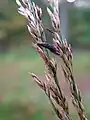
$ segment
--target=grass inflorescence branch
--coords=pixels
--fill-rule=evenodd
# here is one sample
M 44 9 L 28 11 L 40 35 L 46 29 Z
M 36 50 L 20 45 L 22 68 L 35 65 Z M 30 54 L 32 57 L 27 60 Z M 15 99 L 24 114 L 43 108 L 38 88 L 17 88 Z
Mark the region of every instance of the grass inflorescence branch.
M 53 27 L 53 31 L 51 31 L 48 27 L 47 30 L 51 33 L 53 37 L 52 42 L 53 40 L 53 44 L 49 44 L 45 34 L 44 28 L 42 20 L 42 9 L 35 4 L 35 3 L 30 0 L 21 0 L 21 3 L 19 0 L 15 0 L 18 5 L 19 6 L 18 11 L 21 15 L 25 16 L 25 17 L 27 20 L 27 26 L 30 33 L 33 38 L 33 45 L 36 50 L 39 54 L 40 56 L 43 60 L 45 64 L 46 71 L 45 73 L 46 79 L 44 80 L 38 79 L 40 78 L 33 73 L 31 73 L 31 75 L 32 77 L 39 86 L 45 93 L 48 97 L 57 116 L 60 120 L 72 120 L 72 118 L 69 112 L 68 102 L 66 98 L 63 94 L 62 90 L 60 86 L 60 77 L 58 81 L 57 72 L 57 64 L 55 60 L 50 57 L 50 52 L 54 53 L 56 55 L 60 58 L 62 71 L 63 71 L 65 79 L 69 86 L 71 94 L 72 102 L 77 111 L 80 120 L 87 120 L 82 102 L 81 94 L 80 93 L 79 89 L 78 89 L 73 76 L 73 71 L 72 60 L 73 56 L 72 55 L 72 51 L 71 47 L 67 42 L 67 41 L 62 39 L 61 29 L 60 26 L 59 9 L 58 4 L 59 6 L 59 1 L 57 0 L 48 0 L 48 4 L 47 11 L 51 19 L 52 27 Z

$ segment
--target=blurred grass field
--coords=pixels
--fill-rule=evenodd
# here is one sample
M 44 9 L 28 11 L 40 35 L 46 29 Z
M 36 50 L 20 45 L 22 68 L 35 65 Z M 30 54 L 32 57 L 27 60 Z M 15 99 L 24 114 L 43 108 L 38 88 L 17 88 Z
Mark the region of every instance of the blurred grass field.
M 52 108 L 47 98 L 31 78 L 31 77 L 28 72 L 33 72 L 40 76 L 44 76 L 44 65 L 42 60 L 39 56 L 35 51 L 35 50 L 28 45 L 26 46 L 22 46 L 18 48 L 8 50 L 8 52 L 4 53 L 5 54 L 0 53 L 0 104 L 1 102 L 0 109 L 0 120 L 12 119 L 23 120 L 27 120 L 31 118 L 33 119 L 31 120 L 36 120 L 37 116 L 42 118 L 38 118 L 39 120 L 43 120 L 46 118 L 43 115 L 45 111 L 49 110 L 49 111 L 53 120 L 54 116 L 52 112 L 50 112 Z M 90 64 L 89 59 L 90 61 L 90 55 L 89 51 L 86 51 L 74 50 L 74 60 L 73 58 L 74 72 L 75 76 L 82 76 L 83 74 L 89 77 L 90 77 L 89 72 L 90 74 Z M 84 101 L 88 115 L 89 117 L 90 111 L 89 113 L 90 108 L 89 101 L 88 92 L 90 92 L 89 90 L 86 95 L 86 93 L 85 92 Z M 30 111 L 29 115 L 27 111 L 26 113 L 20 110 L 21 106 L 22 108 L 22 110 L 28 111 L 29 108 L 27 107 L 30 107 Z M 20 114 L 18 116 L 17 113 L 18 114 L 17 110 L 19 109 Z M 34 113 L 34 119 L 33 116 L 32 118 L 30 113 L 32 113 L 32 116 Z M 81 83 L 82 81 L 82 79 L 78 79 L 80 80 Z M 13 114 L 16 114 L 15 118 Z M 24 103 L 26 105 L 23 107 Z M 22 119 L 22 115 L 23 113 L 23 117 Z M 40 115 L 39 113 L 40 110 Z M 36 114 L 36 119 L 35 117 Z M 15 105 L 14 103 L 15 101 Z

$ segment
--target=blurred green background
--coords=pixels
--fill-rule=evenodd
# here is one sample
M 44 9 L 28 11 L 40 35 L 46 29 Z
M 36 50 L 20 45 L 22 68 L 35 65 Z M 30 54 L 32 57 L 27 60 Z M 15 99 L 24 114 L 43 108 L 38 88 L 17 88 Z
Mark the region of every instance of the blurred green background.
M 31 46 L 32 40 L 30 35 L 26 27 L 26 22 L 23 16 L 19 15 L 17 12 L 17 7 L 15 1 L 16 0 L 0 0 L 0 120 L 46 120 L 50 119 L 54 120 L 57 119 L 53 111 L 48 99 L 39 88 L 33 81 L 28 73 L 29 72 L 33 72 L 35 73 L 43 79 L 44 79 L 44 65 L 42 60 L 39 56 Z M 90 98 L 90 8 L 74 8 L 76 7 L 68 9 L 68 42 L 72 44 L 73 50 L 73 57 L 74 73 L 76 80 L 77 83 L 82 93 L 84 103 L 86 112 L 87 112 L 88 119 L 90 119 L 90 102 L 89 104 Z M 45 10 L 45 6 L 43 2 L 39 0 L 38 1 L 36 0 L 36 3 L 40 5 L 40 7 L 42 7 L 44 11 L 43 19 L 45 26 L 49 26 L 49 22 L 48 21 L 49 19 Z M 64 90 L 65 94 L 67 94 L 66 83 L 62 80 L 61 84 Z M 76 118 L 76 116 L 75 111 L 70 102 L 70 109 L 72 112 L 74 118 Z M 47 33 L 48 37 L 51 37 L 48 35 Z

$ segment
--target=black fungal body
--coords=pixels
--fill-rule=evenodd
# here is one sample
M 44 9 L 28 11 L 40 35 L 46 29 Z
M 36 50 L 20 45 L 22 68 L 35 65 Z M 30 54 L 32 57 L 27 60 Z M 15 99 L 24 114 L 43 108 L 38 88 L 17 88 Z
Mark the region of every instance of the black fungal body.
M 46 48 L 53 53 L 57 55 L 60 55 L 60 53 L 56 48 L 54 45 L 47 43 L 37 43 L 37 44 L 41 49 L 42 47 Z

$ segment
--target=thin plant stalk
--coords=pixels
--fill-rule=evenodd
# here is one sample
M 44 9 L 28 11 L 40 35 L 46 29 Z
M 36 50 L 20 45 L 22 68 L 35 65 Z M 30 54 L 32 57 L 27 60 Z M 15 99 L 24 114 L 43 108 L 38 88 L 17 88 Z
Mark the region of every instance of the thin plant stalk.
M 56 4 L 54 0 L 53 4 L 49 1 L 50 8 L 47 8 L 48 12 L 52 22 L 52 27 L 53 25 L 54 32 L 58 34 L 58 43 L 62 42 L 61 43 L 60 45 L 59 43 L 61 53 L 60 57 L 62 60 L 63 64 L 61 65 L 62 67 L 62 69 L 64 73 L 64 75 L 66 79 L 69 84 L 71 94 L 72 98 L 72 102 L 74 106 L 75 107 L 76 107 L 80 120 L 87 120 L 85 113 L 84 106 L 83 108 L 82 100 L 79 89 L 78 89 L 74 79 L 72 71 L 73 71 L 72 68 L 73 70 L 72 65 L 72 52 L 70 44 L 69 46 L 66 40 L 62 40 L 62 38 L 60 30 L 60 25 L 59 12 L 58 7 L 54 7 L 58 4 L 57 3 Z M 51 8 L 53 9 L 50 9 Z

